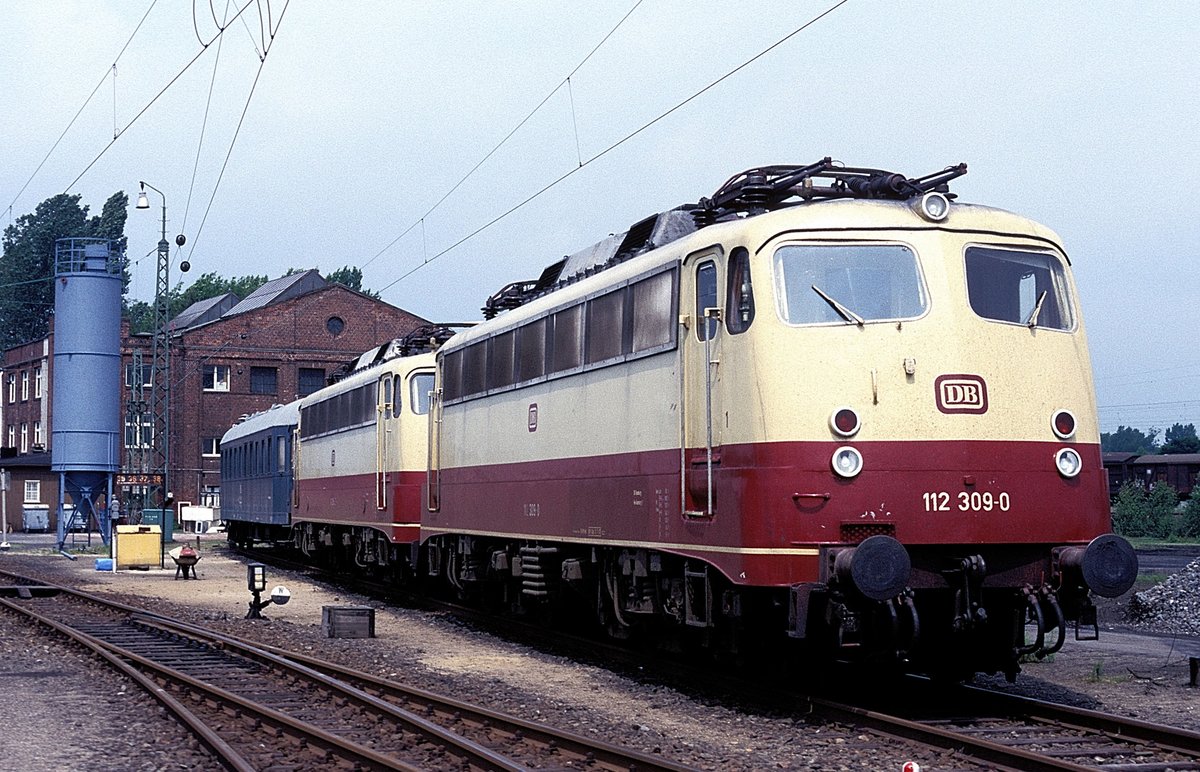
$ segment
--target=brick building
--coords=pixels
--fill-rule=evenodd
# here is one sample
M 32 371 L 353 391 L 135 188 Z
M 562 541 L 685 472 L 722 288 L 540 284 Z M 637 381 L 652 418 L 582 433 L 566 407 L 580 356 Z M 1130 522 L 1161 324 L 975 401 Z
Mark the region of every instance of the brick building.
M 31 525 L 40 525 L 40 519 L 58 499 L 58 477 L 50 474 L 50 456 L 48 449 L 51 420 L 51 401 L 48 387 L 52 362 L 52 337 L 8 349 L 0 362 L 0 468 L 11 472 L 12 489 L 5 493 L 8 524 L 11 530 L 23 529 L 26 509 L 30 510 Z
M 243 300 L 230 295 L 198 302 L 171 321 L 171 421 L 169 485 L 176 501 L 219 506 L 219 438 L 244 415 L 296 399 L 323 386 L 336 371 L 362 352 L 407 333 L 427 321 L 392 305 L 324 280 L 315 269 L 272 280 Z M 50 473 L 50 438 L 53 336 L 6 351 L 0 377 L 0 467 L 11 467 L 14 489 L 8 493 L 9 524 L 19 528 L 22 507 L 35 490 L 42 503 L 57 507 L 57 475 Z M 120 423 L 124 427 L 122 469 L 143 456 L 152 464 L 149 372 L 152 359 L 153 335 L 129 335 L 123 326 L 122 355 L 124 370 Z M 134 352 L 141 352 L 144 390 L 141 401 L 134 399 Z

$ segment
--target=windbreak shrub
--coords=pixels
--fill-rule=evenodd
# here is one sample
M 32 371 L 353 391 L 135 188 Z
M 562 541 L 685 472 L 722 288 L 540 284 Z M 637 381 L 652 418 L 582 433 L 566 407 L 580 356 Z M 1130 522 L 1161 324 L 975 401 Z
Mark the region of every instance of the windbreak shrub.
M 1116 533 L 1129 537 L 1144 537 L 1169 538 L 1176 532 L 1176 519 L 1174 512 L 1178 504 L 1178 496 L 1174 488 L 1164 483 L 1155 483 L 1148 492 L 1137 481 L 1124 484 L 1119 491 L 1113 509 L 1113 528 Z
M 1192 539 L 1200 539 L 1200 482 L 1192 488 L 1191 494 L 1184 506 L 1180 526 L 1180 535 L 1185 538 Z

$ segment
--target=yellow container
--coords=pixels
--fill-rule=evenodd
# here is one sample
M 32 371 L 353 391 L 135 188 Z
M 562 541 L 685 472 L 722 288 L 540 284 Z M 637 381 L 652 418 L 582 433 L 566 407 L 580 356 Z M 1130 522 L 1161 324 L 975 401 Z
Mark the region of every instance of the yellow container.
M 117 569 L 126 568 L 148 568 L 152 566 L 162 567 L 162 542 L 161 527 L 157 525 L 117 525 L 114 540 L 114 554 Z

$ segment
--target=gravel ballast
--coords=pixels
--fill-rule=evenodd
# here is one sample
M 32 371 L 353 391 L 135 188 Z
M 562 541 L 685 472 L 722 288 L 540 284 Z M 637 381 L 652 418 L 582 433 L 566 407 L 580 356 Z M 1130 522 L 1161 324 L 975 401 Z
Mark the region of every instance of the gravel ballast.
M 928 770 L 958 764 L 933 756 L 910 755 L 904 747 L 860 736 L 852 729 L 806 721 L 806 717 L 769 715 L 549 654 L 468 628 L 443 614 L 391 607 L 299 575 L 268 568 L 268 587 L 284 583 L 293 594 L 289 604 L 264 610 L 268 621 L 244 621 L 249 595 L 244 564 L 212 539 L 201 544 L 200 580 L 175 580 L 175 570 L 96 572 L 91 557 L 72 562 L 54 554 L 7 554 L 0 557 L 0 568 L 94 591 L 222 631 L 305 652 L 536 721 L 541 721 L 705 769 L 803 769 L 836 770 L 898 769 L 907 760 L 917 760 Z M 1027 664 L 1015 687 L 993 677 L 978 680 L 1014 691 L 1190 728 L 1198 724 L 1200 693 L 1187 687 L 1187 649 L 1196 639 L 1102 632 L 1100 642 L 1075 642 L 1070 635 L 1065 649 L 1045 662 Z M 12 729 L 57 738 L 53 741 L 0 739 L 2 758 L 22 758 L 21 769 L 195 769 L 186 753 L 157 753 L 184 742 L 182 732 L 168 733 L 148 699 L 86 700 L 68 716 L 49 707 L 38 724 L 19 720 L 40 692 L 28 683 L 27 695 L 12 697 L 7 687 L 0 697 L 0 722 Z M 321 607 L 331 604 L 376 607 L 376 639 L 328 639 L 321 634 Z M 0 674 L 38 670 L 37 656 L 48 635 L 35 639 L 17 634 L 18 622 L 1 614 Z M 60 668 L 66 681 L 103 680 L 81 657 L 65 658 Z M 54 756 L 92 748 L 106 749 L 83 765 Z M 146 725 L 162 729 L 147 749 L 123 737 L 128 732 L 146 745 Z M 83 694 L 112 693 L 89 684 Z

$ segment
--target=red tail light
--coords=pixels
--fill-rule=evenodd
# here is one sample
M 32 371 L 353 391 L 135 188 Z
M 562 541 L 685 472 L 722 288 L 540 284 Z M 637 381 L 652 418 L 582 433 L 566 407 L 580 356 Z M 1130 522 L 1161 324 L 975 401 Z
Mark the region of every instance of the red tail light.
M 837 434 L 844 437 L 850 437 L 857 433 L 861 425 L 858 414 L 851 407 L 842 407 L 835 410 L 830 417 L 830 425 L 832 430 Z
M 1076 420 L 1073 414 L 1068 410 L 1059 410 L 1054 413 L 1052 417 L 1052 427 L 1055 434 L 1060 438 L 1067 439 L 1074 435 L 1076 428 Z

